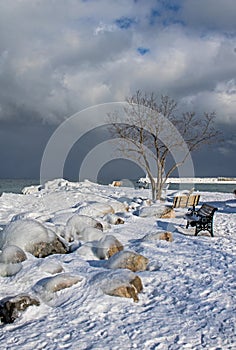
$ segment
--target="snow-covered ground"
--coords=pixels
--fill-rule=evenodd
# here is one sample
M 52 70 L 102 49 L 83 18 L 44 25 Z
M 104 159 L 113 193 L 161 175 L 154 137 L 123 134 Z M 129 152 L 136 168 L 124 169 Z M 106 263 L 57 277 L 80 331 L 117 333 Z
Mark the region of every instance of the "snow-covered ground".
M 40 306 L 31 306 L 12 324 L 0 325 L 0 349 L 80 349 L 118 349 L 236 349 L 236 201 L 233 194 L 202 192 L 199 205 L 206 202 L 219 208 L 214 217 L 214 238 L 204 231 L 195 237 L 193 228 L 185 229 L 186 221 L 183 217 L 187 209 L 176 209 L 176 217 L 171 219 L 158 219 L 154 217 L 141 217 L 132 213 L 140 205 L 150 205 L 149 201 L 142 201 L 137 197 L 148 198 L 151 191 L 99 185 L 88 182 L 76 183 L 55 180 L 49 183 L 40 191 L 29 190 L 27 195 L 8 194 L 4 193 L 0 198 L 0 226 L 4 233 L 4 227 L 11 221 L 30 219 L 37 220 L 45 227 L 63 236 L 63 232 L 68 232 L 67 224 L 75 212 L 88 215 L 104 223 L 108 221 L 105 217 L 101 219 L 110 206 L 114 206 L 125 223 L 120 225 L 104 224 L 104 234 L 114 235 L 123 245 L 125 249 L 141 254 L 150 260 L 147 270 L 134 273 L 141 278 L 144 287 L 136 304 L 132 299 L 105 295 L 104 291 L 122 271 L 108 269 L 105 260 L 100 260 L 92 253 L 93 242 L 75 241 L 70 242 L 72 253 L 52 255 L 45 258 L 37 258 L 28 253 L 20 271 L 11 277 L 0 277 L 0 299 L 21 293 L 36 295 L 40 300 Z M 50 277 L 58 270 L 78 277 L 79 282 L 70 287 L 55 293 L 43 289 L 40 280 Z M 155 233 L 168 230 L 173 233 L 173 243 L 156 239 Z M 170 204 L 175 191 L 167 191 L 166 203 Z M 123 211 L 121 202 L 130 207 L 128 211 Z M 91 202 L 98 202 L 103 204 L 94 206 Z

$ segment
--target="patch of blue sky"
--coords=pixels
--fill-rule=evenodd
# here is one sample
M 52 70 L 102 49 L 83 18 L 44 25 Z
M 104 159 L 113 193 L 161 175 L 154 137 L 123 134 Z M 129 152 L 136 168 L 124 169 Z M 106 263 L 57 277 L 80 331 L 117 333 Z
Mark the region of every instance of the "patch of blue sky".
M 165 19 L 162 21 L 162 25 L 165 27 L 168 27 L 172 25 L 179 25 L 183 27 L 187 26 L 186 25 L 186 23 L 182 20 L 180 20 L 172 18 L 167 18 L 169 19 Z
M 155 7 L 152 8 L 150 12 L 149 19 L 149 23 L 150 25 L 154 25 L 158 22 L 161 22 L 161 19 L 164 18 L 168 17 L 173 18 L 171 17 L 176 16 L 177 12 L 179 12 L 181 8 L 180 2 L 177 0 L 158 0 Z
M 167 9 L 174 12 L 178 12 L 181 8 L 181 6 L 177 4 L 168 4 L 164 7 Z
M 174 12 L 178 12 L 181 8 L 180 1 L 172 0 L 162 0 L 161 3 L 164 9 L 167 10 Z
M 160 10 L 156 9 L 151 9 L 151 13 L 149 19 L 149 23 L 150 25 L 154 25 L 161 16 L 161 14 Z
M 150 49 L 148 48 L 142 47 L 138 47 L 137 50 L 138 53 L 143 56 L 149 53 L 150 53 Z
M 121 29 L 129 29 L 132 25 L 136 24 L 136 22 L 135 18 L 130 17 L 126 17 L 124 16 L 115 20 L 115 24 Z

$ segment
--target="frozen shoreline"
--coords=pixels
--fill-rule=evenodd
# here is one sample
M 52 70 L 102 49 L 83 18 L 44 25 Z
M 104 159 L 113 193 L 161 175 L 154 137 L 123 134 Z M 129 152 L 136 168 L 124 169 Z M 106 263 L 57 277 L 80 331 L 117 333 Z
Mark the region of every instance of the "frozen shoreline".
M 91 210 L 91 202 L 97 201 L 105 207 L 110 203 L 128 203 L 129 211 L 123 213 L 124 224 L 108 226 L 103 233 L 115 236 L 125 248 L 143 255 L 150 260 L 149 270 L 137 272 L 143 283 L 144 290 L 139 295 L 139 302 L 135 303 L 130 299 L 105 295 L 99 286 L 112 284 L 110 277 L 119 275 L 119 271 L 108 270 L 102 261 L 95 257 L 91 249 L 91 242 L 76 242 L 74 250 L 68 254 L 58 254 L 38 259 L 27 252 L 27 260 L 22 262 L 22 269 L 13 277 L 0 277 L 0 299 L 20 293 L 32 293 L 40 298 L 40 306 L 31 306 L 13 324 L 1 325 L 0 347 L 13 350 L 24 349 L 42 349 L 53 350 L 64 348 L 75 350 L 80 349 L 126 350 L 139 349 L 142 343 L 142 350 L 185 349 L 233 349 L 236 345 L 236 298 L 235 294 L 236 282 L 236 266 L 235 262 L 236 248 L 236 201 L 231 193 L 219 193 L 201 192 L 200 204 L 207 202 L 219 208 L 214 217 L 214 239 L 204 232 L 195 237 L 192 229 L 185 230 L 186 221 L 182 218 L 187 208 L 177 210 L 175 219 L 159 219 L 155 217 L 141 217 L 134 214 L 134 208 L 142 207 L 146 208 L 150 203 L 144 199 L 150 195 L 150 190 L 136 190 L 132 188 L 105 186 L 88 182 L 74 183 L 63 180 L 56 180 L 46 184 L 40 191 L 33 191 L 25 195 L 5 193 L 0 198 L 0 225 L 5 226 L 12 220 L 24 220 L 29 218 L 37 221 L 46 228 L 59 233 L 68 227 L 68 218 L 79 210 Z M 81 276 L 81 282 L 49 296 L 41 290 L 39 281 L 49 277 L 55 267 L 61 267 L 65 273 Z M 168 230 L 173 234 L 173 242 L 156 240 L 156 234 Z M 167 191 L 170 201 L 176 191 Z

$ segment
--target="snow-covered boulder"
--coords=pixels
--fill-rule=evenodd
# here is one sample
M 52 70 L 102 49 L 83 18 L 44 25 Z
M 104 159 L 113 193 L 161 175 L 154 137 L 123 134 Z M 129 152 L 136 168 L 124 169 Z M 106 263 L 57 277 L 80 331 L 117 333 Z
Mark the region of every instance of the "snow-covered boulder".
M 167 218 L 173 218 L 175 217 L 175 213 L 173 209 L 167 206 L 163 205 L 155 205 L 157 204 L 149 206 L 142 207 L 134 212 L 135 215 L 142 217 L 148 217 Z
M 139 271 L 146 271 L 149 260 L 145 257 L 142 255 L 132 251 L 127 251 L 123 250 L 115 254 L 107 260 L 106 265 L 107 268 L 112 269 L 128 269 L 134 272 Z
M 25 253 L 22 249 L 17 246 L 13 245 L 10 245 L 3 247 L 1 252 L 0 255 L 0 263 L 7 263 L 15 264 L 26 260 L 27 258 L 26 254 Z
M 54 260 L 55 261 L 49 261 L 47 258 L 46 261 L 44 261 L 40 267 L 40 270 L 49 274 L 54 275 L 63 272 L 64 270 L 62 266 L 58 261 Z
M 66 224 L 65 235 L 65 239 L 69 242 L 71 242 L 75 240 L 81 239 L 83 231 L 88 228 L 94 228 L 101 231 L 103 230 L 103 225 L 97 220 L 89 216 L 85 215 L 74 214 L 72 217 L 70 217 Z
M 115 214 L 108 214 L 104 216 L 103 219 L 104 220 L 108 222 L 109 224 L 114 225 L 124 224 L 124 222 L 123 218 L 122 218 Z
M 108 203 L 113 209 L 114 213 L 118 213 L 127 212 L 129 209 L 129 205 L 128 207 L 127 203 L 121 202 L 117 200 L 118 201 L 113 200 L 115 201 L 109 201 Z
M 67 253 L 67 248 L 52 230 L 47 229 L 44 225 L 34 220 L 17 220 L 8 224 L 0 234 L 0 249 L 6 246 L 10 245 L 14 245 L 32 254 L 37 257 L 44 257 L 53 254 L 63 254 Z
M 0 263 L 0 276 L 3 277 L 10 277 L 15 275 L 23 268 L 22 263 Z
M 136 276 L 134 279 L 128 282 L 113 289 L 107 289 L 106 294 L 110 295 L 111 296 L 115 296 L 128 298 L 132 298 L 134 302 L 139 302 L 138 293 L 143 290 L 142 282 L 139 276 Z
M 20 314 L 30 306 L 39 306 L 40 304 L 39 300 L 36 298 L 26 294 L 22 294 L 22 295 L 13 296 L 5 298 L 1 300 L 0 301 L 0 319 L 3 324 L 12 323 L 20 316 Z
M 68 273 L 60 273 L 60 274 L 53 276 L 47 277 L 40 280 L 33 286 L 33 291 L 39 295 L 39 297 L 46 301 L 51 301 L 49 300 L 53 299 L 53 294 L 59 291 L 70 287 L 82 281 L 83 279 L 81 276 L 75 275 Z
M 42 190 L 42 186 L 41 185 L 37 185 L 37 186 L 32 185 L 32 186 L 25 187 L 22 189 L 22 193 L 26 195 L 29 194 L 33 194 L 37 193 Z
M 104 237 L 100 239 L 97 243 L 96 249 L 95 249 L 97 257 L 100 259 L 108 259 L 116 253 L 123 250 L 124 248 L 120 241 L 116 239 L 113 235 L 105 235 Z
M 115 296 L 128 298 L 132 298 L 136 302 L 139 300 L 138 295 L 143 289 L 142 281 L 136 274 L 131 271 L 127 270 L 117 270 L 113 271 L 108 271 L 99 273 L 93 278 L 92 285 L 97 289 L 101 289 L 103 293 L 111 296 Z
M 82 206 L 77 209 L 77 213 L 81 215 L 86 215 L 92 217 L 101 217 L 107 214 L 115 212 L 113 208 L 110 204 L 106 203 L 96 202 L 91 202 L 87 204 Z
M 154 242 L 158 240 L 164 240 L 170 242 L 174 241 L 173 240 L 173 234 L 170 232 L 164 231 L 160 231 L 162 232 L 159 232 L 148 234 L 145 236 L 144 236 L 142 240 L 145 241 Z
M 104 237 L 104 233 L 100 230 L 96 228 L 92 227 L 86 227 L 78 236 L 77 234 L 77 239 L 82 241 L 85 242 L 97 241 Z

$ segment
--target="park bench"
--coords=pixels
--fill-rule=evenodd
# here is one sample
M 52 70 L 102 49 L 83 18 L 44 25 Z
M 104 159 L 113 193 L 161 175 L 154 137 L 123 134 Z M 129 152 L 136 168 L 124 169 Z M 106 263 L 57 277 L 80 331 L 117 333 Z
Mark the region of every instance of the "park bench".
M 213 238 L 213 218 L 214 214 L 218 209 L 206 203 L 205 203 L 197 210 L 196 211 L 194 206 L 193 209 L 189 209 L 187 213 L 186 215 L 185 213 L 185 219 L 187 219 L 187 223 L 186 228 L 188 228 L 190 224 L 190 226 L 194 227 L 195 225 L 195 237 L 201 231 L 208 231 L 211 235 Z
M 184 208 L 192 206 L 193 207 L 197 206 L 199 202 L 200 196 L 199 194 L 192 194 L 188 195 L 182 195 L 174 197 L 173 204 L 173 208 Z

